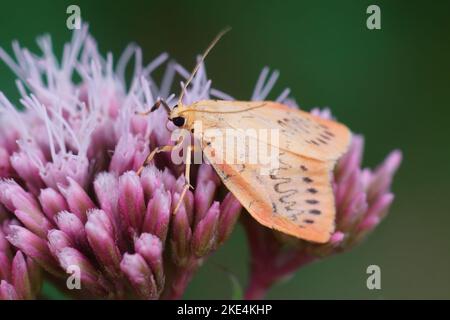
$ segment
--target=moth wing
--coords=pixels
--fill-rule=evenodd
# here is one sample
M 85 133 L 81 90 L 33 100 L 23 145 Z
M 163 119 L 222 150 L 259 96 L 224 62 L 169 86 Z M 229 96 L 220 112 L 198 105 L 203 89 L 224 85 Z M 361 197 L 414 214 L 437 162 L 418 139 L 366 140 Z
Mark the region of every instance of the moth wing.
M 334 195 L 332 190 L 330 174 L 333 166 L 332 162 L 323 162 L 301 156 L 288 152 L 280 152 L 280 166 L 278 170 L 269 174 L 260 174 L 261 166 L 256 164 L 239 164 L 223 163 L 220 152 L 213 143 L 205 142 L 203 146 L 203 153 L 213 166 L 223 182 L 246 209 L 257 221 L 265 226 L 304 240 L 320 243 L 328 242 L 331 235 L 334 231 L 335 209 Z
M 200 110 L 207 110 L 214 111 L 214 113 L 196 113 L 196 117 L 204 121 L 209 127 L 222 128 L 229 128 L 278 129 L 280 133 L 278 148 L 303 156 L 323 161 L 338 160 L 347 150 L 350 142 L 351 134 L 347 127 L 337 122 L 321 118 L 308 113 L 276 102 L 266 101 L 247 102 L 243 101 L 217 101 L 207 100 L 196 103 L 194 108 Z M 264 136 L 260 138 L 265 142 L 269 143 Z M 242 111 L 235 113 L 228 113 L 231 111 Z M 257 107 L 246 111 L 245 109 Z

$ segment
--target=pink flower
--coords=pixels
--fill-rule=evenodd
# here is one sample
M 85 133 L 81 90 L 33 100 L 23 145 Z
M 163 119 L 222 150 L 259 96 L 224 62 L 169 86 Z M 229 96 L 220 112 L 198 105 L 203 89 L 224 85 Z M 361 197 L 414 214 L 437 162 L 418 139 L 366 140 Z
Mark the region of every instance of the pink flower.
M 145 111 L 160 97 L 173 105 L 172 82 L 176 73 L 186 74 L 185 70 L 173 61 L 168 64 L 160 86 L 152 77 L 152 72 L 167 60 L 167 54 L 162 54 L 146 66 L 142 65 L 140 48 L 129 46 L 114 68 L 111 53 L 104 59 L 97 51 L 95 42 L 84 27 L 74 33 L 72 41 L 66 45 L 60 64 L 53 55 L 49 37 L 40 38 L 38 42 L 43 54 L 37 57 L 14 42 L 16 62 L 0 49 L 0 56 L 19 77 L 18 86 L 22 95 L 21 102 L 25 109 L 22 113 L 0 92 L 0 202 L 3 219 L 17 219 L 17 223 L 1 230 L 0 265 L 0 298 L 25 299 L 36 297 L 38 264 L 58 287 L 63 287 L 74 265 L 81 270 L 81 291 L 65 289 L 74 296 L 105 298 L 136 298 L 149 299 L 181 297 L 190 279 L 203 260 L 229 237 L 242 207 L 230 193 L 220 198 L 218 192 L 220 182 L 212 168 L 206 164 L 196 167 L 194 177 L 195 191 L 189 191 L 176 216 L 171 214 L 184 186 L 183 166 L 173 165 L 168 154 L 162 154 L 138 176 L 136 172 L 152 148 L 170 143 L 170 131 L 166 128 L 167 114 L 162 109 L 146 117 L 136 115 L 136 111 Z M 189 89 L 185 99 L 196 100 L 225 95 L 212 88 L 203 68 Z M 135 73 L 128 87 L 124 78 L 124 71 L 131 56 L 135 57 Z M 74 73 L 82 79 L 78 84 L 72 81 Z
M 0 217 L 0 300 L 31 299 L 36 298 L 41 286 L 41 274 L 40 269 L 35 260 L 25 255 L 21 251 L 10 245 L 6 238 L 6 235 L 10 229 L 15 227 L 16 222 L 12 220 L 6 220 L 2 221 Z M 5 209 L 0 208 L 0 211 Z

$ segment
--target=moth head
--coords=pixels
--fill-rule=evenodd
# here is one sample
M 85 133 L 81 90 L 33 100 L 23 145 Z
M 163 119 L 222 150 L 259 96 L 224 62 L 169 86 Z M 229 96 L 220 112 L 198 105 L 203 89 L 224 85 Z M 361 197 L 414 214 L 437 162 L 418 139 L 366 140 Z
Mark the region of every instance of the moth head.
M 183 105 L 184 104 L 179 104 L 172 109 L 169 115 L 169 121 L 171 121 L 176 127 L 183 128 L 190 128 L 192 124 L 193 118 L 192 120 L 191 112 L 189 112 L 188 108 Z

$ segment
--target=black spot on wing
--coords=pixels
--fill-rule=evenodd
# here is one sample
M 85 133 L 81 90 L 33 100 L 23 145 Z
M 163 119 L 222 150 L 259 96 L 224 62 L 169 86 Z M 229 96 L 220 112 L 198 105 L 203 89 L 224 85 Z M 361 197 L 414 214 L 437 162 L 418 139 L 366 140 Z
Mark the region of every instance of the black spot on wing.
M 313 144 L 317 146 L 319 146 L 319 143 L 317 141 L 313 140 L 307 140 L 305 141 L 309 144 Z
M 313 181 L 311 178 L 307 177 L 303 177 L 303 181 L 306 183 L 312 183 Z

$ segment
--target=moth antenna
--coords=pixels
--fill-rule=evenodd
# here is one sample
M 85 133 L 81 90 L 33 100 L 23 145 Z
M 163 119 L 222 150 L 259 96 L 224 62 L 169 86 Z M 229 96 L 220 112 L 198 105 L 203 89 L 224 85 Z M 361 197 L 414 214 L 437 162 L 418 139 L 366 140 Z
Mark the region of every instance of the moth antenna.
M 231 27 L 227 27 L 218 34 L 217 35 L 209 45 L 202 55 L 183 87 L 178 101 L 178 105 L 182 106 L 182 100 L 184 96 L 186 90 L 188 86 L 191 82 L 198 71 L 201 65 L 204 61 L 206 57 L 212 49 L 222 37 L 224 35 L 229 31 L 231 30 Z
M 195 110 L 196 112 L 201 113 L 216 113 L 220 114 L 235 113 L 240 113 L 255 109 L 260 108 L 266 105 L 266 103 L 263 103 L 263 104 L 251 107 L 246 108 L 241 110 L 223 111 L 204 110 Z M 193 108 L 188 108 L 181 111 L 180 110 L 180 114 L 186 113 L 187 112 L 193 111 Z

